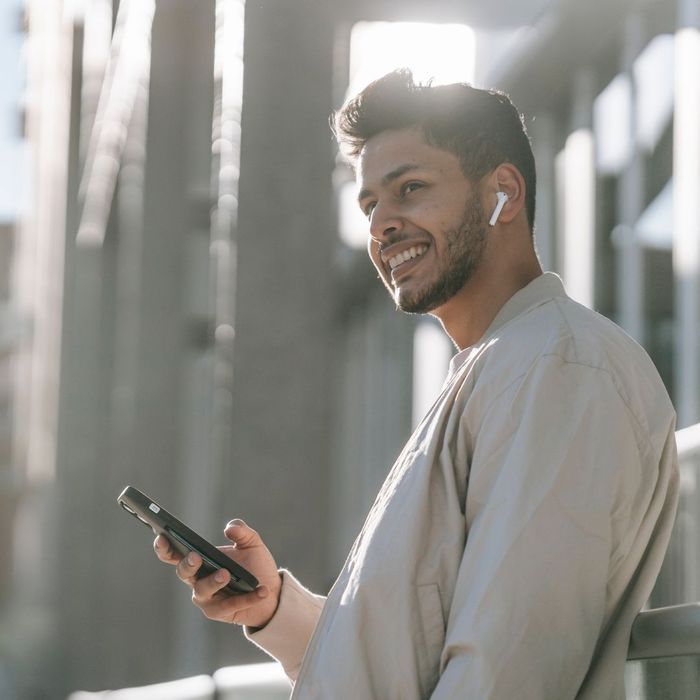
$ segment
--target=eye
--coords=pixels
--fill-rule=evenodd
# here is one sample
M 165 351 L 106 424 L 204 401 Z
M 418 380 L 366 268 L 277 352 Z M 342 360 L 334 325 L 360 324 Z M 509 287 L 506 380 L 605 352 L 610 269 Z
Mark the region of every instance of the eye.
M 420 189 L 424 187 L 423 183 L 416 181 L 410 181 L 403 184 L 400 191 L 402 196 L 404 196 Z
M 376 202 L 372 201 L 362 206 L 362 210 L 364 214 L 368 219 L 370 218 L 373 211 L 376 206 Z

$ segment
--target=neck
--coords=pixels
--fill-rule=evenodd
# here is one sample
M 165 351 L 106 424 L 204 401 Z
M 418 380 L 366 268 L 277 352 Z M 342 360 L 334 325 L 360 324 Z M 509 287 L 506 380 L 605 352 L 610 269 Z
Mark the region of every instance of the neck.
M 460 351 L 475 344 L 480 340 L 504 304 L 517 292 L 543 273 L 533 249 L 532 255 L 521 261 L 515 267 L 509 266 L 507 260 L 500 264 L 489 264 L 490 260 L 484 260 L 475 273 L 460 291 L 443 306 L 433 311 L 432 315 L 439 319 L 445 330 Z

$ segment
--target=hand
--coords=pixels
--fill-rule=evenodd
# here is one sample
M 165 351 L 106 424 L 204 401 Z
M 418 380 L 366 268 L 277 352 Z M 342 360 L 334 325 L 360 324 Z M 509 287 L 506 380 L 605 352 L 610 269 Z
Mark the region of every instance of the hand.
M 155 539 L 154 548 L 159 560 L 176 566 L 177 576 L 192 589 L 192 600 L 208 619 L 254 627 L 263 627 L 273 617 L 278 604 L 281 586 L 281 579 L 274 559 L 257 532 L 240 520 L 236 519 L 229 522 L 224 531 L 225 536 L 234 544 L 217 548 L 222 552 L 255 575 L 259 582 L 258 588 L 252 592 L 233 595 L 222 591 L 230 579 L 230 573 L 222 568 L 207 577 L 197 579 L 196 574 L 202 563 L 201 557 L 193 552 L 184 558 L 172 548 L 167 538 L 161 535 Z

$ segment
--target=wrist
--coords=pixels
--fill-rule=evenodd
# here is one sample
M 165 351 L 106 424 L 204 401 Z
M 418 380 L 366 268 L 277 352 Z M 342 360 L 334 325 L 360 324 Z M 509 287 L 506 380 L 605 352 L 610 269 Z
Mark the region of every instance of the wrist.
M 269 585 L 271 602 L 274 602 L 274 607 L 268 618 L 259 625 L 249 627 L 250 632 L 254 633 L 263 629 L 274 617 L 278 609 L 283 581 L 283 571 L 278 570 L 274 585 Z

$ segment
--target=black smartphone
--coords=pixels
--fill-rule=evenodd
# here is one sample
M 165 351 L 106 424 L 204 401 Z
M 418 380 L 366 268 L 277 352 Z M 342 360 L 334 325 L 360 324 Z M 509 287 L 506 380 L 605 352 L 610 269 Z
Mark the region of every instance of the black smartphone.
M 258 585 L 258 580 L 249 572 L 181 522 L 148 496 L 132 486 L 127 486 L 117 499 L 122 508 L 149 527 L 157 535 L 163 534 L 169 541 L 174 549 L 185 556 L 192 550 L 201 557 L 203 562 L 197 574 L 197 578 L 202 578 L 222 568 L 228 570 L 231 576 L 229 583 L 222 590 L 231 594 L 239 594 L 253 591 Z

